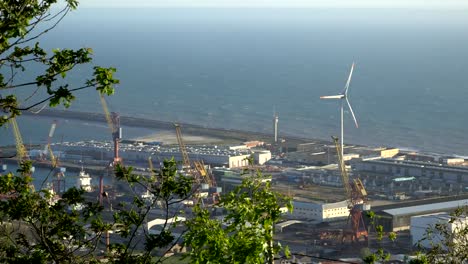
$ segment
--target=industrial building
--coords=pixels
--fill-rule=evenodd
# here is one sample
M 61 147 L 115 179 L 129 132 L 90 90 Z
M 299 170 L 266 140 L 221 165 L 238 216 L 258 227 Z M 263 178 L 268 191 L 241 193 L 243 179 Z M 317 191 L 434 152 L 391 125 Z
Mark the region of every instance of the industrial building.
M 331 165 L 319 166 L 306 166 L 299 168 L 294 168 L 284 169 L 280 176 L 284 180 L 291 182 L 299 183 L 303 185 L 312 184 L 330 186 L 338 187 L 343 186 L 342 179 L 339 169 L 337 164 L 329 164 Z
M 365 186 L 372 190 L 376 186 L 375 192 L 380 187 L 382 192 L 387 192 L 391 194 L 399 193 L 403 192 L 410 196 L 421 197 L 439 195 L 452 195 L 455 193 L 461 193 L 465 192 L 468 185 L 468 167 L 464 166 L 455 166 L 447 165 L 455 161 L 447 158 L 439 160 L 446 163 L 427 162 L 410 160 L 404 160 L 394 159 L 359 160 L 352 163 L 353 173 L 368 183 Z
M 335 163 L 337 162 L 336 147 L 331 144 L 316 142 L 308 143 L 297 144 L 297 152 L 288 153 L 288 160 L 302 163 L 319 165 Z M 395 156 L 401 151 L 397 148 L 375 148 L 362 146 L 344 145 L 344 153 L 343 157 L 344 161 L 351 161 L 352 159 L 373 157 L 376 158 L 390 158 Z
M 468 225 L 468 216 L 465 215 L 455 218 L 446 213 L 437 213 L 439 214 L 434 214 L 418 216 L 411 217 L 410 230 L 411 237 L 412 241 L 412 245 L 418 245 L 427 248 L 431 248 L 433 244 L 432 243 L 438 244 L 444 236 L 440 234 L 434 229 L 434 233 L 430 234 L 427 233 L 428 228 L 433 228 L 437 224 L 441 224 L 447 226 L 448 235 L 455 233 L 464 228 Z M 431 239 L 423 239 L 427 234 Z M 457 242 L 456 240 L 454 241 L 447 241 L 450 242 Z
M 382 173 L 397 177 L 405 177 L 412 176 L 418 178 L 425 178 L 428 180 L 441 180 L 448 183 L 468 184 L 468 167 L 460 166 L 450 166 L 445 164 L 406 160 L 388 159 L 381 159 L 377 160 L 363 160 L 353 164 L 353 170 L 361 172 L 371 172 Z
M 226 192 L 232 191 L 235 187 L 240 185 L 245 177 L 250 177 L 251 174 L 240 169 L 232 168 L 215 167 L 212 170 L 213 175 L 218 185 Z M 273 176 L 269 173 L 265 173 L 263 176 L 263 181 L 271 181 Z
M 311 202 L 293 201 L 293 205 L 294 209 L 291 216 L 293 219 L 306 220 L 314 220 L 320 222 L 326 222 L 338 220 L 346 219 L 350 214 L 347 201 L 343 201 L 332 203 L 317 203 Z
M 460 197 L 458 196 L 422 200 L 382 206 L 376 206 L 372 209 L 376 214 L 378 216 L 376 220 L 378 224 L 383 226 L 385 232 L 409 230 L 411 225 L 411 217 L 444 212 L 449 213 L 460 207 L 468 206 L 468 194 Z
M 254 150 L 253 152 L 253 156 L 255 164 L 263 165 L 267 162 L 272 158 L 271 152 L 268 150 Z
M 249 149 L 229 149 L 229 147 L 207 146 L 186 146 L 187 154 L 191 160 L 198 160 L 214 166 L 223 166 L 229 168 L 248 166 L 248 158 L 253 154 L 255 160 L 262 164 L 271 159 L 271 153 L 266 150 L 261 150 L 253 152 Z M 179 147 L 165 147 L 157 145 L 140 143 L 138 144 L 128 144 L 120 143 L 120 157 L 129 161 L 146 161 L 151 155 L 153 160 L 161 160 L 173 158 L 177 161 L 182 161 L 182 156 Z M 77 153 L 83 153 L 88 156 L 93 156 L 97 159 L 106 160 L 112 159 L 114 155 L 113 146 L 110 142 L 86 141 L 79 142 L 66 142 L 59 144 L 54 144 L 53 148 L 67 153 L 64 158 L 71 157 L 76 157 Z

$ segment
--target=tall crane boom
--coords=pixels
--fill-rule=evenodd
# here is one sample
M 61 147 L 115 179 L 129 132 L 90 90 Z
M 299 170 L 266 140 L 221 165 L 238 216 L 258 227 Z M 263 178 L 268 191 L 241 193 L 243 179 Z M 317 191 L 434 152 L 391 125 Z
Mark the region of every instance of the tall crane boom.
M 26 148 L 25 147 L 22 138 L 17 122 L 15 118 L 9 119 L 12 126 L 13 132 L 15 137 L 17 154 L 18 164 L 19 164 L 23 161 L 29 159 Z
M 338 158 L 338 165 L 340 170 L 340 174 L 342 179 L 343 185 L 345 189 L 347 201 L 348 201 L 348 206 L 351 207 L 352 205 L 352 192 L 351 187 L 349 184 L 349 176 L 347 172 L 343 156 L 342 157 L 341 146 L 338 138 L 332 136 L 336 149 Z
M 348 207 L 350 210 L 349 220 L 351 220 L 351 224 L 350 231 L 352 241 L 359 241 L 359 237 L 364 237 L 367 241 L 368 237 L 368 233 L 362 217 L 362 211 L 364 207 L 367 194 L 363 184 L 359 178 L 349 181 L 349 176 L 346 169 L 341 147 L 341 145 L 338 138 L 332 137 L 336 147 L 337 151 L 338 160 L 338 164 L 340 169 L 344 187 L 347 197 Z
M 113 129 L 112 136 L 114 144 L 114 163 L 121 163 L 122 161 L 121 157 L 119 155 L 119 147 L 120 141 L 122 137 L 122 130 L 120 124 L 120 117 L 118 113 L 112 112 L 111 117 L 113 125 Z
M 152 157 L 150 156 L 148 157 L 148 161 L 150 172 L 151 178 L 154 179 L 155 182 L 157 182 L 157 178 L 155 172 L 154 173 L 154 168 L 152 160 Z
M 180 150 L 182 156 L 183 166 L 184 168 L 189 169 L 191 166 L 188 154 L 186 148 L 186 147 L 182 138 L 181 129 L 179 124 L 175 123 L 174 124 L 176 131 L 176 135 Z
M 47 144 L 44 147 L 43 154 L 45 159 L 45 155 L 46 157 L 48 152 L 49 151 L 52 138 L 55 132 L 56 126 L 58 121 L 54 120 L 50 128 L 47 140 Z
M 108 109 L 108 106 L 104 97 L 100 92 L 99 94 L 100 98 L 103 109 L 105 116 L 106 122 L 107 120 L 108 126 L 109 128 L 111 133 L 113 133 L 115 129 L 112 121 L 111 115 Z
M 58 164 L 58 161 L 53 152 L 51 148 L 51 146 L 52 145 L 48 144 L 48 150 L 51 160 L 51 164 L 53 168 L 56 168 Z

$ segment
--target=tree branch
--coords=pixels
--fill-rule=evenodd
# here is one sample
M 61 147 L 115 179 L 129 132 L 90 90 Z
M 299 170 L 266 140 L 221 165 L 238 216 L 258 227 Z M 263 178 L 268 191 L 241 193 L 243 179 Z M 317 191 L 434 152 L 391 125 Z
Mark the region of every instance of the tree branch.
M 38 102 L 34 104 L 24 108 L 20 108 L 12 107 L 12 109 L 20 111 L 25 111 L 30 109 L 45 102 L 46 102 L 55 97 L 55 95 L 51 95 L 45 99 Z M 92 87 L 96 84 L 94 83 L 89 85 L 88 85 L 73 89 L 69 90 L 71 92 L 80 90 L 85 89 L 91 87 Z
M 67 6 L 57 13 L 59 14 L 63 12 L 64 12 L 62 15 L 53 25 L 34 36 L 27 39 L 23 38 L 25 37 L 20 37 L 15 41 L 4 49 L 3 52 L 7 51 L 11 48 L 17 45 L 23 44 L 30 41 L 38 38 L 49 31 L 55 28 L 62 20 L 70 10 L 70 6 Z M 43 17 L 44 13 L 42 13 L 39 18 L 34 22 L 29 25 L 30 27 L 26 32 L 25 36 L 32 32 L 32 31 L 36 26 L 38 24 L 43 21 Z
M 13 89 L 25 86 L 36 85 L 40 82 L 37 81 L 33 81 L 35 82 L 29 82 L 20 84 L 1 87 L 1 90 Z M 73 63 L 71 66 L 62 71 L 58 72 L 57 72 L 54 74 L 46 77 L 53 78 L 63 73 L 65 73 L 70 71 L 79 63 Z M 49 60 L 51 59 L 50 57 Z

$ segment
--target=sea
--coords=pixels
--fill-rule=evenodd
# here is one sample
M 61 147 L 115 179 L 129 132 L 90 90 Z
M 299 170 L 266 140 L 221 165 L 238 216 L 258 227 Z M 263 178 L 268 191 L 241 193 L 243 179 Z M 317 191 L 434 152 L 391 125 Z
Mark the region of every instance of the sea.
M 71 87 L 77 87 L 87 81 L 94 65 L 117 67 L 116 77 L 120 79 L 115 95 L 107 98 L 110 109 L 123 115 L 197 124 L 207 127 L 234 129 L 272 133 L 273 117 L 276 112 L 279 117 L 279 134 L 309 138 L 326 139 L 339 135 L 339 102 L 331 100 L 319 100 L 320 96 L 337 94 L 343 90 L 352 63 L 356 63 L 348 95 L 359 124 L 356 129 L 349 110 L 345 107 L 345 143 L 375 146 L 390 146 L 405 149 L 467 156 L 468 152 L 468 124 L 466 116 L 468 112 L 468 11 L 448 9 L 345 9 L 219 8 L 81 8 L 71 13 L 54 29 L 40 38 L 40 43 L 48 49 L 91 47 L 94 52 L 92 64 L 78 67 L 67 76 Z M 60 120 L 53 141 L 72 141 L 88 139 L 111 140 L 106 124 L 72 120 Z M 24 116 L 18 119 L 24 141 L 31 144 L 45 142 L 52 118 L 37 116 Z M 77 99 L 69 109 L 74 111 L 103 112 L 96 91 L 91 90 L 76 92 Z M 133 138 L 154 133 L 150 129 L 124 128 L 124 138 Z M 25 100 L 35 90 L 23 88 L 18 93 L 26 106 L 44 95 L 39 92 L 31 99 Z M 13 140 L 9 127 L 0 129 L 0 145 L 12 144 Z M 33 77 L 26 72 L 16 78 L 26 80 Z
M 73 187 L 80 188 L 79 181 L 79 172 L 67 170 L 67 169 L 62 167 L 56 168 L 50 168 L 34 166 L 34 163 L 33 166 L 32 173 L 33 179 L 32 183 L 37 190 L 46 188 L 51 187 L 50 184 L 54 183 L 57 179 L 57 173 L 62 169 L 66 169 L 62 172 L 63 176 L 61 184 L 61 190 L 66 190 Z M 103 176 L 103 185 L 113 185 L 118 181 L 112 175 L 110 171 L 103 169 L 102 172 L 91 172 L 87 171 L 91 177 L 91 185 L 96 189 L 98 188 L 99 184 L 100 177 Z M 6 173 L 10 172 L 15 173 L 17 172 L 18 168 L 17 164 L 13 163 L 0 164 L 0 173 Z

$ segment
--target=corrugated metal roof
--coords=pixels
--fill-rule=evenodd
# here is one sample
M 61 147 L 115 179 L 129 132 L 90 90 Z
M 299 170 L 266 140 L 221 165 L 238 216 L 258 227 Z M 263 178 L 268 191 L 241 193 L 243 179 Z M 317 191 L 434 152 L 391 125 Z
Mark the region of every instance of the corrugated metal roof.
M 415 215 L 423 213 L 430 212 L 436 210 L 441 210 L 452 209 L 463 206 L 468 206 L 468 199 L 463 199 L 465 200 L 459 200 L 439 203 L 429 204 L 414 206 L 406 207 L 391 209 L 383 210 L 383 212 L 387 213 L 394 216 L 407 215 Z

